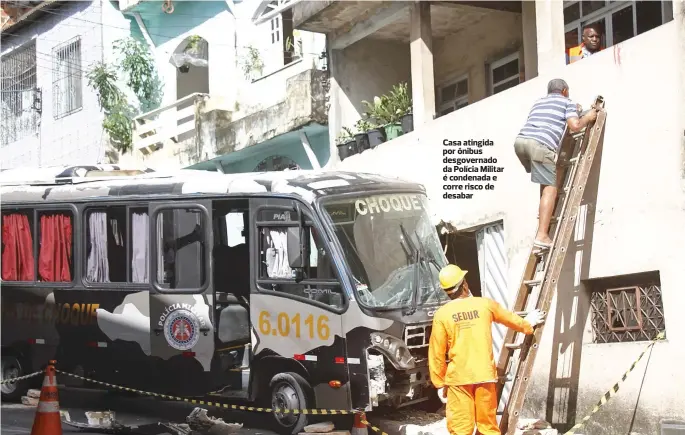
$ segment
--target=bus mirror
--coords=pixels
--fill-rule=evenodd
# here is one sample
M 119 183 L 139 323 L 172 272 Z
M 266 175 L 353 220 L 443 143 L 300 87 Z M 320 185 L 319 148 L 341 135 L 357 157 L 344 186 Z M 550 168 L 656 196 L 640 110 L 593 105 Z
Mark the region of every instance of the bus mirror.
M 291 269 L 300 269 L 304 267 L 303 250 L 299 227 L 289 227 L 287 230 L 287 249 L 289 265 Z

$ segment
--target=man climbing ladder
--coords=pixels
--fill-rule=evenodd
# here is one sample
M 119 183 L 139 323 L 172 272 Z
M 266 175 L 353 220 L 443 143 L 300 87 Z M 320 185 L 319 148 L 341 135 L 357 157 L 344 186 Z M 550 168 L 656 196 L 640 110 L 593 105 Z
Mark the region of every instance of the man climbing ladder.
M 534 243 L 537 247 L 545 249 L 551 246 L 552 241 L 549 235 L 549 227 L 556 200 L 560 181 L 557 176 L 556 163 L 556 155 L 560 147 L 565 128 L 575 133 L 580 131 L 597 118 L 597 112 L 594 108 L 579 118 L 578 105 L 569 98 L 569 86 L 563 79 L 553 79 L 548 84 L 548 94 L 534 103 L 526 122 L 516 139 L 514 145 L 515 152 L 527 173 L 531 173 L 531 181 L 540 185 L 539 225 Z
M 565 104 L 564 115 L 568 127 L 565 136 L 561 130 L 557 159 L 555 154 L 554 176 L 559 182 L 554 186 L 563 184 L 556 207 L 552 204 L 549 221 L 550 227 L 553 231 L 553 237 L 546 236 L 549 240 L 541 240 L 539 229 L 535 245 L 530 254 L 512 310 L 522 315 L 533 310 L 540 310 L 545 313 L 549 310 L 564 260 L 567 247 L 574 229 L 578 212 L 595 153 L 602 135 L 606 118 L 603 97 L 597 97 L 587 121 L 578 121 L 575 104 L 567 102 L 568 87 L 563 80 L 556 79 L 550 82 L 548 91 L 552 94 L 561 89 L 565 99 L 554 96 L 543 101 L 559 101 L 551 105 Z M 501 410 L 500 428 L 503 433 L 514 434 L 530 380 L 544 325 L 517 341 L 517 331 L 507 330 L 498 365 L 498 394 Z M 549 171 L 551 157 L 547 156 L 545 162 L 531 151 L 532 146 L 527 149 L 524 141 L 518 141 L 518 153 L 525 167 L 527 161 L 546 165 L 539 172 Z M 547 111 L 543 109 L 533 107 L 528 124 L 540 127 L 545 123 L 535 119 L 547 117 Z M 580 123 L 588 126 L 580 137 L 571 134 Z M 566 161 L 567 145 L 572 145 L 570 159 Z M 522 134 L 533 136 L 532 130 L 524 127 Z M 540 226 L 544 224 L 543 208 L 541 203 Z M 551 183 L 540 183 L 549 187 Z M 564 119 L 559 115 L 556 120 Z

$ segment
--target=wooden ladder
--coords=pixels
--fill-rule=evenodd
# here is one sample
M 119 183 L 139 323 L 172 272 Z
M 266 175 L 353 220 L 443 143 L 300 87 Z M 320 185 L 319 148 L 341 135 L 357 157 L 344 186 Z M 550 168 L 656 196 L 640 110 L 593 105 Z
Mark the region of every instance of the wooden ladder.
M 558 167 L 564 187 L 560 189 L 550 227 L 554 234 L 551 248 L 540 249 L 535 246 L 531 251 L 512 310 L 522 317 L 536 308 L 546 313 L 549 311 L 571 236 L 573 234 L 580 205 L 596 151 L 604 129 L 606 112 L 601 109 L 594 124 L 575 134 L 571 134 L 567 128 L 559 150 Z M 498 366 L 498 388 L 500 427 L 501 433 L 510 435 L 515 432 L 531 376 L 545 323 L 537 327 L 532 335 L 527 336 L 508 329 L 500 352 Z M 599 109 L 604 107 L 604 98 L 598 95 L 593 106 Z

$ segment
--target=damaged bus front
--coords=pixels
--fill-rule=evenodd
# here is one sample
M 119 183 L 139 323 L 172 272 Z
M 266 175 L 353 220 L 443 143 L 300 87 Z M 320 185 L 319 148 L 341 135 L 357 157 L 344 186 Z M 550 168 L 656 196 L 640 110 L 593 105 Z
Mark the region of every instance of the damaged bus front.
M 346 333 L 346 347 L 353 408 L 370 410 L 378 406 L 400 407 L 424 401 L 435 396 L 428 370 L 427 355 L 433 315 L 437 308 L 449 300 L 439 286 L 438 273 L 447 263 L 436 229 L 431 220 L 427 198 L 422 191 L 386 192 L 366 195 L 354 193 L 325 198 L 317 205 L 346 262 L 347 271 L 353 282 L 353 298 L 347 311 L 342 315 L 343 329 Z

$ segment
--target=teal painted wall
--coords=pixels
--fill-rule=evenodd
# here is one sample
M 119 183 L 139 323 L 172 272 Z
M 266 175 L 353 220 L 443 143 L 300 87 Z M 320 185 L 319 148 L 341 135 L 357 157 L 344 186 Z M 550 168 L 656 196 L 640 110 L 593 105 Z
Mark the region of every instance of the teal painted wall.
M 288 157 L 294 161 L 303 169 L 312 169 L 311 165 L 303 147 L 298 132 L 287 134 L 287 139 L 283 139 L 282 143 L 274 142 L 270 144 L 265 142 L 264 146 L 256 145 L 243 151 L 251 151 L 250 155 L 245 157 L 238 161 L 230 163 L 224 164 L 224 171 L 227 173 L 237 173 L 252 172 L 259 163 L 265 158 L 278 155 Z M 311 146 L 321 166 L 325 164 L 330 156 L 329 139 L 328 130 L 314 135 L 308 134 L 308 138 Z M 239 151 L 235 155 L 237 158 L 241 152 Z
M 139 13 L 144 24 L 155 46 L 163 44 L 187 32 L 200 25 L 222 12 L 229 10 L 225 1 L 174 1 L 174 12 L 171 14 L 164 13 L 161 8 L 163 3 L 159 1 L 143 1 L 136 6 L 134 11 Z

